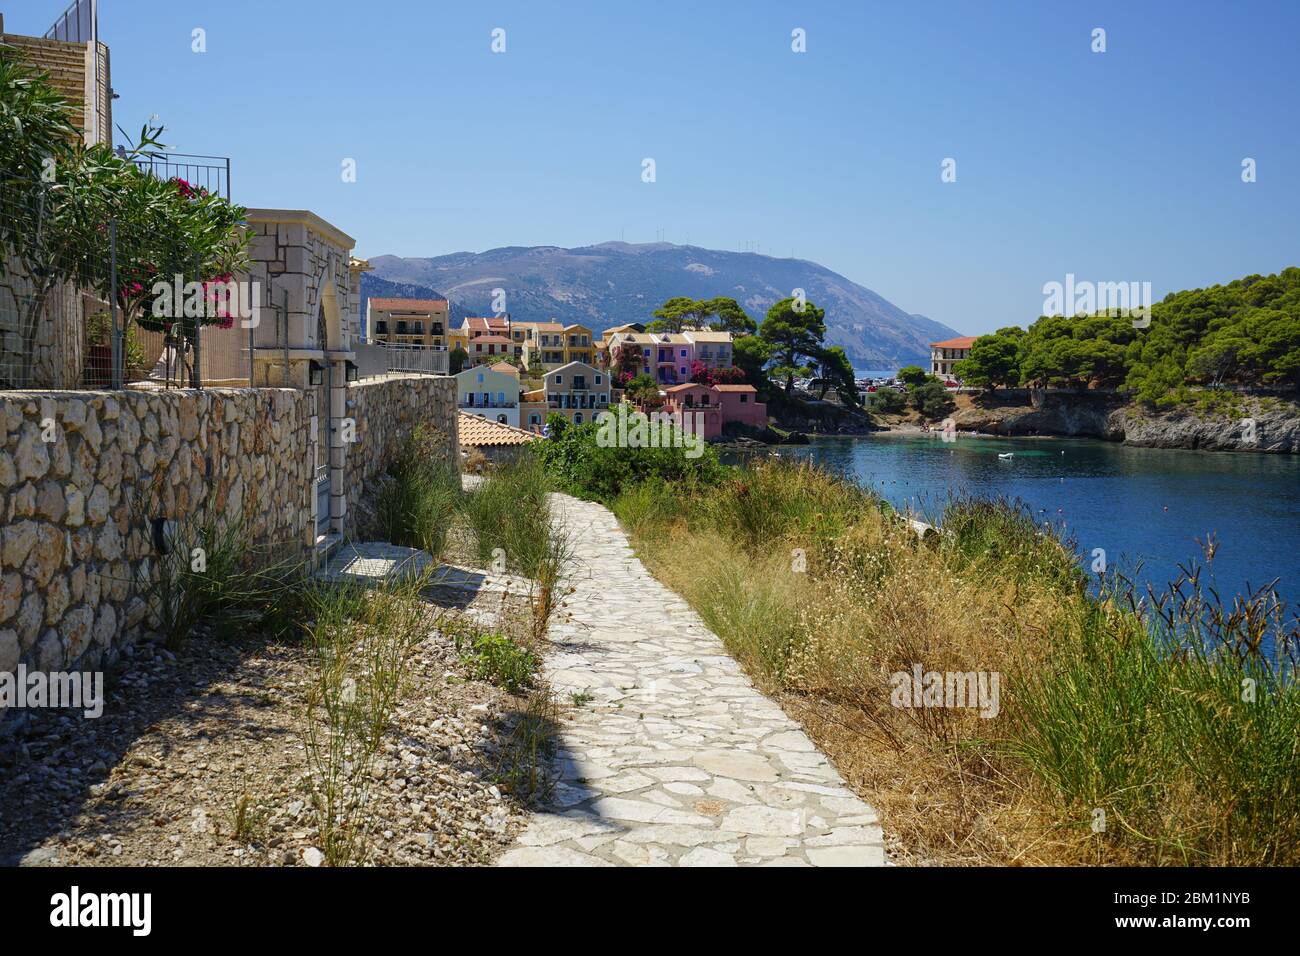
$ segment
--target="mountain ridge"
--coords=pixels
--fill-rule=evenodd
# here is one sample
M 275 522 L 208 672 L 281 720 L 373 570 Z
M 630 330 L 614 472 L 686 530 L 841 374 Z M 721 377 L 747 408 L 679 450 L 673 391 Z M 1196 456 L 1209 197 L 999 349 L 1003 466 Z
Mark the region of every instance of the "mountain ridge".
M 732 297 L 759 323 L 773 303 L 802 287 L 808 299 L 826 311 L 827 344 L 842 346 L 857 368 L 888 368 L 911 364 L 928 365 L 930 341 L 959 335 L 955 330 L 925 316 L 906 312 L 873 291 L 808 259 L 780 259 L 752 252 L 733 252 L 662 242 L 636 244 L 613 240 L 585 246 L 503 246 L 477 253 L 465 251 L 434 257 L 371 256 L 374 272 L 363 274 L 362 299 L 375 295 L 449 298 L 452 320 L 491 312 L 493 289 L 505 289 L 507 311 L 519 321 L 549 320 L 589 325 L 596 333 L 627 322 L 649 322 L 655 309 L 671 296 Z

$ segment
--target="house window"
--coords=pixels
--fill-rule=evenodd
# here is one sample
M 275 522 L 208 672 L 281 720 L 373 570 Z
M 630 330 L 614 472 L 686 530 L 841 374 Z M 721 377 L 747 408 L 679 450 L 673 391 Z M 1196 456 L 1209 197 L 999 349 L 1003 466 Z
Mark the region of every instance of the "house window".
M 574 424 L 581 424 L 583 420 L 583 416 L 581 412 L 576 412 L 574 416 Z
M 482 347 L 481 343 L 476 343 L 475 345 L 475 349 L 476 353 L 481 353 L 482 349 Z
M 602 378 L 598 373 L 595 377 L 595 384 L 598 386 L 602 384 Z
M 554 384 L 558 385 L 562 384 L 562 375 L 554 375 Z
M 477 381 L 481 384 L 484 380 L 484 375 L 481 371 L 477 375 Z
M 503 424 L 507 424 L 507 417 L 503 414 L 499 414 L 497 417 L 497 422 Z
M 502 405 L 506 404 L 505 403 L 504 392 L 498 392 L 497 395 L 498 402 Z
M 678 372 L 683 376 L 687 375 L 687 371 L 685 367 L 681 367 Z
M 748 398 L 747 394 L 740 394 L 740 403 L 747 403 Z
M 536 413 L 530 413 L 529 418 L 529 425 L 535 425 L 540 424 L 540 416 Z
M 681 349 L 680 352 L 680 357 L 685 358 L 687 354 L 687 350 L 685 349 Z

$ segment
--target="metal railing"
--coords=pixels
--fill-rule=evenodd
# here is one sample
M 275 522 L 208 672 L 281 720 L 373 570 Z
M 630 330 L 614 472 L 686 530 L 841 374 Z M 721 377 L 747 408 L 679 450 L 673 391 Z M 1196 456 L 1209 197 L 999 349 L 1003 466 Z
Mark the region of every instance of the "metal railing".
M 190 185 L 221 196 L 229 202 L 230 190 L 231 163 L 228 157 L 168 152 L 144 152 L 134 157 L 133 161 L 137 167 L 157 178 L 167 180 L 172 179 L 183 180 Z M 119 155 L 126 156 L 125 147 L 118 147 Z
M 448 375 L 449 354 L 445 347 L 362 342 L 354 345 L 360 377 L 371 377 L 387 374 L 417 374 Z
M 78 43 L 97 41 L 97 0 L 74 0 L 44 35 L 44 39 Z

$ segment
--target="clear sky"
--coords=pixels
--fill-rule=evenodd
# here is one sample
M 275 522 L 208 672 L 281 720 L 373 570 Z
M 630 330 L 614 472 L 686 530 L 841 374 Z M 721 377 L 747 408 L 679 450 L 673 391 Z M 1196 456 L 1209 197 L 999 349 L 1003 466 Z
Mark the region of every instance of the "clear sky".
M 176 150 L 231 156 L 235 200 L 246 205 L 312 209 L 356 238 L 358 255 L 428 256 L 507 245 L 585 245 L 612 239 L 681 242 L 815 260 L 902 306 L 972 334 L 1037 317 L 1049 280 L 1150 281 L 1156 295 L 1300 264 L 1300 1 L 1160 2 L 716 2 L 431 2 L 427 0 L 101 0 L 100 33 L 111 48 L 116 121 L 131 133 L 156 112 Z M 9 31 L 40 33 L 61 11 L 65 0 L 0 0 Z M 943 159 L 956 159 L 956 183 L 940 182 Z M 207 53 L 192 53 L 193 29 L 206 30 Z M 794 28 L 806 30 L 806 54 L 791 51 Z M 1241 182 L 1245 157 L 1257 162 L 1257 182 Z M 506 52 L 492 53 L 492 29 L 505 29 Z M 642 159 L 655 159 L 657 181 L 642 182 Z M 1096 27 L 1106 30 L 1106 53 L 1091 52 Z M 342 162 L 356 160 L 357 182 L 342 182 Z

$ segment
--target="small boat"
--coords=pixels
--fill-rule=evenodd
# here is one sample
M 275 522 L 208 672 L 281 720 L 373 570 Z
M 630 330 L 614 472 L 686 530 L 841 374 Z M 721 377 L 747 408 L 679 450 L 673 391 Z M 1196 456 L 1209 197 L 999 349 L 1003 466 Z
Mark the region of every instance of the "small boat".
M 1005 453 L 998 453 L 998 458 L 1004 460 L 1009 460 L 1014 457 L 1014 453 L 1010 452 Z

